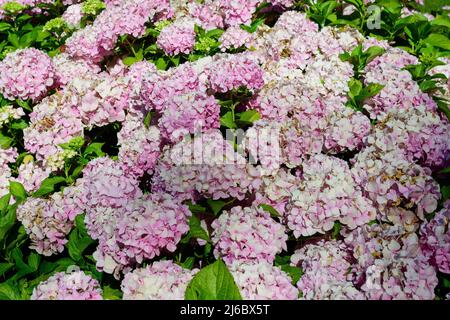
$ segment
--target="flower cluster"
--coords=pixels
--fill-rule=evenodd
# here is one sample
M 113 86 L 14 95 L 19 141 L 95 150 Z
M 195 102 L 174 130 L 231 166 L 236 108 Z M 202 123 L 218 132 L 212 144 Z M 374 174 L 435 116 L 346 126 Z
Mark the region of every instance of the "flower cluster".
M 155 190 L 163 190 L 175 196 L 185 199 L 195 199 L 201 196 L 214 199 L 233 197 L 244 199 L 247 193 L 258 188 L 260 183 L 258 171 L 246 162 L 242 156 L 234 151 L 232 145 L 224 139 L 219 130 L 213 130 L 193 139 L 188 136 L 171 148 L 166 148 L 155 170 L 154 185 Z
M 8 54 L 3 61 L 0 62 L 0 93 L 6 98 L 12 100 L 17 98 L 24 100 L 30 99 L 37 101 L 45 96 L 55 83 L 55 69 L 51 58 L 45 53 L 37 49 L 31 48 L 20 49 Z
M 421 237 L 420 242 L 422 250 L 428 255 L 429 255 L 433 265 L 435 265 L 439 271 L 450 275 L 450 230 L 449 226 L 450 220 L 450 201 L 446 201 L 443 209 L 437 213 L 435 217 L 429 222 L 422 225 L 420 231 Z
M 214 253 L 216 257 L 222 257 L 225 262 L 231 264 L 235 261 L 252 262 L 266 261 L 270 263 L 274 261 L 276 254 L 287 249 L 286 243 L 287 237 L 283 226 L 272 219 L 269 213 L 260 208 L 248 208 L 234 207 L 228 212 L 224 212 L 218 219 L 213 222 L 212 227 L 214 231 L 212 234 L 212 240 L 215 246 Z
M 93 256 L 97 261 L 97 268 L 109 273 L 116 273 L 122 269 L 126 270 L 135 264 L 141 264 L 144 259 L 150 259 L 160 255 L 163 250 L 170 252 L 175 252 L 177 244 L 181 239 L 181 236 L 189 231 L 188 220 L 190 213 L 187 206 L 180 204 L 177 200 L 166 194 L 153 194 L 136 200 L 128 204 L 122 213 L 117 219 L 115 225 L 109 238 L 102 238 L 96 251 Z
M 230 267 L 230 271 L 234 277 L 235 281 L 241 292 L 243 299 L 250 300 L 297 300 L 299 292 L 296 287 L 292 285 L 290 277 L 278 267 L 275 267 L 271 264 L 267 262 L 252 263 L 238 262 L 234 262 Z
M 310 18 L 318 7 L 304 11 L 291 0 L 207 0 L 201 1 L 137 0 L 67 0 L 57 3 L 63 16 L 57 17 L 44 10 L 37 22 L 51 16 L 44 28 L 45 41 L 36 41 L 36 48 L 2 50 L 0 73 L 0 196 L 10 215 L 17 206 L 16 215 L 28 235 L 30 248 L 45 257 L 69 253 L 72 259 L 78 235 L 91 244 L 82 253 L 83 269 L 113 275 L 127 299 L 183 299 L 192 278 L 213 260 L 223 260 L 244 299 L 430 299 L 447 295 L 441 292 L 442 274 L 450 273 L 450 202 L 446 185 L 450 160 L 450 125 L 444 104 L 449 95 L 448 81 L 435 80 L 450 76 L 449 60 L 441 57 L 425 75 L 413 75 L 408 67 L 432 58 L 432 35 L 423 45 L 420 58 L 392 45 L 399 42 L 367 37 L 352 27 L 319 25 Z M 50 274 L 33 292 L 32 299 L 101 299 L 103 283 L 82 272 Z M 21 0 L 9 7 L 39 15 L 41 0 Z M 338 10 L 350 14 L 359 9 L 339 0 Z M 7 11 L 5 29 L 15 16 Z M 36 191 L 51 191 L 39 198 Z M 414 14 L 404 8 L 402 16 Z M 369 51 L 379 53 L 366 59 Z
M 296 266 L 299 265 L 302 269 L 304 274 L 297 284 L 303 295 L 303 298 L 309 300 L 317 299 L 322 300 L 345 300 L 354 299 L 359 300 L 363 299 L 363 294 L 355 288 L 351 278 L 349 280 L 349 274 L 352 268 L 352 259 L 351 252 L 344 243 L 335 240 L 331 241 L 322 241 L 315 244 L 309 244 L 298 250 L 292 255 L 291 260 L 292 264 Z
M 53 254 L 62 252 L 67 241 L 66 237 L 72 228 L 74 219 L 79 214 L 83 212 L 74 194 L 73 187 L 68 187 L 61 192 L 53 194 L 49 199 L 34 198 L 30 198 L 24 203 L 19 206 L 17 210 L 17 218 L 23 225 L 31 240 L 31 248 L 35 250 L 42 255 L 49 256 Z
M 0 147 L 0 197 L 2 197 L 9 193 L 9 181 L 12 176 L 10 167 L 7 165 L 10 163 L 14 163 L 16 158 L 18 155 L 16 148 L 10 148 L 4 149 Z
M 189 19 L 180 19 L 162 29 L 159 35 L 156 44 L 168 55 L 177 55 L 181 53 L 185 54 L 189 54 L 192 50 L 195 44 L 196 38 L 194 27 L 195 25 L 193 21 Z
M 124 294 L 124 300 L 183 300 L 187 286 L 190 281 L 198 270 L 197 269 L 191 270 L 184 269 L 173 262 L 169 260 L 156 262 L 145 268 L 137 269 L 125 275 L 121 285 L 122 290 Z
M 102 300 L 102 291 L 99 282 L 95 279 L 81 271 L 76 271 L 70 273 L 60 272 L 53 275 L 47 280 L 40 283 L 33 291 L 31 298 L 31 300 Z
M 339 221 L 352 229 L 365 224 L 376 218 L 376 211 L 370 200 L 364 197 L 361 190 L 352 177 L 350 170 L 345 162 L 339 159 L 322 155 L 318 155 L 307 161 L 302 165 L 298 180 L 295 187 L 292 192 L 292 197 L 287 207 L 286 217 L 288 227 L 293 230 L 296 237 L 303 236 L 309 236 L 318 232 L 323 233 L 332 229 L 335 221 Z

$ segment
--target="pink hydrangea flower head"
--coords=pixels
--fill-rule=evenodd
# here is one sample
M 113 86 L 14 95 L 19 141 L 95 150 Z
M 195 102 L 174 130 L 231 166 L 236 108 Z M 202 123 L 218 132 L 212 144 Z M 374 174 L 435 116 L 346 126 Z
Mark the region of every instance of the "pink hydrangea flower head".
M 299 292 L 297 288 L 292 285 L 290 277 L 278 267 L 275 267 L 271 264 L 263 261 L 256 263 L 244 263 L 236 261 L 229 268 L 244 300 L 297 300 Z
M 145 268 L 137 269 L 132 272 L 126 274 L 122 282 L 121 287 L 124 293 L 123 300 L 184 300 L 186 288 L 198 269 L 190 270 L 184 269 L 168 259 L 167 261 L 157 261 Z
M 286 241 L 287 237 L 284 226 L 272 219 L 269 213 L 258 207 L 244 208 L 238 206 L 221 214 L 219 218 L 212 223 L 212 227 L 214 230 L 212 234 L 212 240 L 215 246 L 214 253 L 216 257 L 222 257 L 226 263 L 230 264 L 236 261 L 246 261 L 253 262 L 266 261 L 270 263 L 274 261 L 276 254 L 287 249 Z
M 102 291 L 99 282 L 95 279 L 81 271 L 71 272 L 73 273 L 58 272 L 45 281 L 41 282 L 33 291 L 31 298 L 31 300 L 102 300 Z
M 12 100 L 18 98 L 24 100 L 31 99 L 37 101 L 43 98 L 54 85 L 55 81 L 55 70 L 51 58 L 43 52 L 34 48 L 29 48 L 25 49 L 20 49 L 8 54 L 0 64 L 0 93 L 6 98 Z
M 184 18 L 178 20 L 166 27 L 162 29 L 157 39 L 157 45 L 168 55 L 172 56 L 180 54 L 188 54 L 192 51 L 195 44 L 196 37 L 194 28 L 195 24 L 192 20 Z

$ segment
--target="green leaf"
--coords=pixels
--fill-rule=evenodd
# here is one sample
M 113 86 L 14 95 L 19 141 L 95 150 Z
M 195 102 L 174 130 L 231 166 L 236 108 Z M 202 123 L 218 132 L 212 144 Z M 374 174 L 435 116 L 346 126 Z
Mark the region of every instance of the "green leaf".
M 7 271 L 11 269 L 14 265 L 13 263 L 9 263 L 5 262 L 6 263 L 0 263 L 0 277 L 4 275 Z
M 4 22 L 0 22 L 0 32 L 6 31 L 10 29 L 11 27 L 12 26 L 8 23 Z
M 303 272 L 301 268 L 295 266 L 287 265 L 282 265 L 281 268 L 281 270 L 288 274 L 292 280 L 292 284 L 295 285 L 297 284 L 303 274 Z
M 187 269 L 192 270 L 194 266 L 195 260 L 195 258 L 193 257 L 188 257 L 185 261 L 181 263 L 182 262 L 178 263 L 178 264 L 184 268 Z
M 10 181 L 10 191 L 11 195 L 15 198 L 17 202 L 21 202 L 25 200 L 27 197 L 27 193 L 25 189 L 21 183 L 13 181 Z
M 242 300 L 241 295 L 232 275 L 227 268 L 225 264 L 222 260 L 217 260 L 216 262 L 201 269 L 194 277 L 189 284 L 186 290 L 185 297 L 186 300 Z
M 94 154 L 94 155 L 98 157 L 102 157 L 106 155 L 105 154 L 102 150 L 104 143 L 101 143 L 96 142 L 92 143 L 84 150 L 83 155 L 86 156 Z
M 40 187 L 34 194 L 33 192 L 33 197 L 41 197 L 49 194 L 55 191 L 55 187 L 59 184 L 66 181 L 67 180 L 63 177 L 57 176 L 58 177 L 47 178 L 42 182 Z
M 19 48 L 20 46 L 19 40 L 20 42 L 18 35 L 17 35 L 13 33 L 9 33 L 8 36 L 8 40 L 15 48 Z
M 332 237 L 333 239 L 337 239 L 338 235 L 339 236 L 341 229 L 341 223 L 337 221 L 334 224 L 332 232 Z
M 446 168 L 441 170 L 441 171 L 438 172 L 441 173 L 450 173 L 450 166 Z
M 256 121 L 262 118 L 258 111 L 254 110 L 248 110 L 239 114 L 239 120 L 245 122 L 252 124 Z
M 421 91 L 425 92 L 429 92 L 438 89 L 438 87 L 436 81 L 431 80 L 427 80 L 422 82 L 421 82 L 419 86 L 421 90 Z
M 449 28 L 450 28 L 450 18 L 447 16 L 438 15 L 435 19 L 430 22 L 432 26 L 433 25 L 442 26 Z
M 31 252 L 28 258 L 28 265 L 34 270 L 32 271 L 36 271 L 39 269 L 39 265 L 41 260 L 40 254 L 39 256 L 37 253 Z
M 11 145 L 13 141 L 13 139 L 7 136 L 5 136 L 0 133 L 0 148 L 4 149 L 8 149 Z
M 69 141 L 70 142 L 59 144 L 59 145 L 62 149 L 66 150 L 70 150 L 77 151 L 83 146 L 85 142 L 84 137 L 80 136 L 77 137 L 73 138 Z
M 21 300 L 21 296 L 19 291 L 17 287 L 7 282 L 3 282 L 5 283 L 0 283 L 0 300 Z
M 8 207 L 10 202 L 11 197 L 11 193 L 10 195 L 9 193 L 4 196 L 0 198 L 0 214 L 3 214 Z
M 274 208 L 271 206 L 266 204 L 262 204 L 258 206 L 260 207 L 264 210 L 268 212 L 273 217 L 281 217 L 280 213 Z
M 5 237 L 8 232 L 14 225 L 16 221 L 16 210 L 17 206 L 15 204 L 14 206 L 10 206 L 8 210 L 6 210 L 6 214 L 2 215 L 0 218 L 0 241 L 2 241 Z
M 12 121 L 11 128 L 17 130 L 22 130 L 28 127 L 28 123 L 24 120 L 22 119 L 20 119 L 13 122 Z
M 23 255 L 20 249 L 15 247 L 12 251 L 11 257 L 13 258 L 15 263 L 15 267 L 20 271 L 15 274 L 15 276 L 17 279 L 29 274 L 30 274 L 37 270 L 38 269 L 35 270 L 23 261 Z
M 126 66 L 130 66 L 136 62 L 137 62 L 137 61 L 136 57 L 128 56 L 130 57 L 127 57 L 122 60 L 123 62 Z
M 225 115 L 220 118 L 221 124 L 223 126 L 227 128 L 233 129 L 237 128 L 237 127 L 234 121 L 233 113 L 230 111 L 225 114 Z
M 166 70 L 167 66 L 167 64 L 165 60 L 162 57 L 158 59 L 155 63 L 156 67 L 160 70 Z
M 425 39 L 424 38 L 424 42 L 431 45 L 435 47 L 441 48 L 446 50 L 450 50 L 450 42 L 449 38 L 442 34 L 432 33 Z
M 75 225 L 79 232 L 81 236 L 89 236 L 88 233 L 84 220 L 85 220 L 85 215 L 83 214 L 78 214 L 75 218 Z
M 193 213 L 204 213 L 206 212 L 206 208 L 200 205 L 194 204 L 189 204 L 189 210 Z
M 355 97 L 357 97 L 360 93 L 363 87 L 362 82 L 356 79 L 351 79 L 349 82 L 350 96 L 354 98 Z
M 191 238 L 196 238 L 204 240 L 208 242 L 211 242 L 211 240 L 207 232 L 208 231 L 205 231 L 201 225 L 201 222 L 199 218 L 198 218 L 194 215 L 192 215 L 189 220 L 189 228 L 190 226 L 189 235 L 187 235 Z
M 28 101 L 24 101 L 19 99 L 16 99 L 15 102 L 21 107 L 26 110 L 31 112 L 32 110 L 32 108 L 30 106 Z
M 445 278 L 442 278 L 443 282 L 442 280 L 443 286 L 445 288 L 450 288 L 450 280 Z
M 444 202 L 448 199 L 450 198 L 450 185 L 446 186 L 441 187 L 441 193 L 442 197 L 441 201 Z
M 148 112 L 145 117 L 144 120 L 144 124 L 145 128 L 149 129 L 151 123 L 152 117 L 152 112 Z
M 95 242 L 87 233 L 87 230 L 84 223 L 84 215 L 78 215 L 75 219 L 76 228 L 69 234 L 69 243 L 68 241 L 67 246 L 69 253 L 69 255 L 73 260 L 78 261 L 82 259 L 83 253 L 89 246 Z
M 214 215 L 218 216 L 217 215 L 223 208 L 225 206 L 229 203 L 226 202 L 221 200 L 216 200 L 208 199 L 207 202 L 209 206 L 210 206 L 213 211 Z
M 123 295 L 123 294 L 120 290 L 111 288 L 110 286 L 104 286 L 102 289 L 102 295 L 104 300 L 121 300 Z
M 19 43 L 21 48 L 26 48 L 30 46 L 31 46 L 32 43 L 36 41 L 38 33 L 37 35 L 37 33 L 34 29 L 33 31 L 27 33 L 23 35 L 20 39 L 20 43 Z
M 377 46 L 372 46 L 365 51 L 364 54 L 366 57 L 365 66 L 371 62 L 377 57 L 382 55 L 385 53 L 385 49 L 382 48 Z
M 385 86 L 380 84 L 372 83 L 370 83 L 370 84 L 363 88 L 363 89 L 357 98 L 359 102 L 365 102 L 363 101 L 374 96 L 381 92 L 381 91 Z
M 207 32 L 206 32 L 205 36 L 211 38 L 219 38 L 224 32 L 224 30 L 220 29 L 213 29 L 211 30 Z

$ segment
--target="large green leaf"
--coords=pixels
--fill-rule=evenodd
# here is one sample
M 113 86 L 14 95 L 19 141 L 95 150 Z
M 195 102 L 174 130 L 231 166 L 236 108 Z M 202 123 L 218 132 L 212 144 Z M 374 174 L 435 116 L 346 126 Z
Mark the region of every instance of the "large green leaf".
M 442 34 L 433 33 L 431 34 L 423 41 L 435 47 L 441 48 L 446 50 L 450 50 L 450 42 L 449 38 Z
M 19 291 L 17 287 L 7 282 L 3 282 L 5 283 L 0 283 L 0 300 L 20 300 L 21 296 Z
M 21 183 L 13 181 L 10 181 L 10 192 L 11 194 L 16 200 L 18 202 L 24 201 L 27 197 L 27 193 L 25 189 Z
M 242 300 L 242 298 L 238 288 L 231 274 L 225 264 L 222 260 L 218 260 L 212 264 L 205 267 L 197 273 L 189 284 L 186 291 L 185 296 L 185 300 Z
M 48 178 L 44 180 L 41 184 L 40 188 L 33 194 L 33 197 L 41 197 L 53 192 L 55 189 L 56 185 L 66 181 L 65 177 L 61 177 L 57 176 L 57 177 Z

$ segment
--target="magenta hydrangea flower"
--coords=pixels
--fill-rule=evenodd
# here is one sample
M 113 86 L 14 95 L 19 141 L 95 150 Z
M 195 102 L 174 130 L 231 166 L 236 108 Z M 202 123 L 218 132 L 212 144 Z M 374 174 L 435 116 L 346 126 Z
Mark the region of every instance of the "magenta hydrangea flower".
M 208 131 L 211 129 L 218 129 L 220 126 L 220 106 L 213 96 L 208 96 L 201 93 L 194 92 L 184 95 L 176 96 L 169 100 L 163 111 L 158 123 L 164 137 L 173 142 L 177 141 L 187 134 L 191 134 Z
M 100 62 L 106 56 L 112 52 L 119 36 L 126 35 L 131 35 L 134 37 L 141 37 L 145 32 L 145 25 L 148 21 L 153 19 L 158 14 L 164 14 L 169 8 L 169 0 L 127 0 L 121 2 L 116 5 L 110 5 L 98 15 L 93 24 L 75 32 L 66 42 L 67 47 L 66 52 L 72 57 L 94 62 Z
M 258 5 L 260 4 L 261 0 L 220 0 L 220 9 L 224 16 L 225 16 L 224 21 L 226 25 L 230 26 L 234 26 L 242 24 L 249 24 L 251 21 L 253 13 L 255 12 Z
M 215 246 L 214 253 L 216 258 L 221 257 L 227 264 L 231 264 L 235 261 L 252 262 L 266 261 L 272 264 L 275 259 L 275 255 L 283 250 L 287 249 L 286 241 L 287 237 L 284 226 L 272 219 L 269 213 L 258 207 L 244 208 L 237 206 L 228 211 L 223 212 L 218 219 L 212 223 L 213 232 L 211 238 Z
M 434 299 L 434 290 L 438 283 L 435 268 L 429 264 L 427 256 L 420 250 L 419 241 L 416 233 L 408 231 L 397 225 L 381 224 L 383 225 L 374 224 L 364 226 L 355 230 L 345 237 L 345 242 L 353 251 L 353 255 L 357 262 L 355 268 L 355 281 L 359 284 L 367 299 L 382 300 L 399 299 L 430 300 Z
M 418 84 L 412 80 L 412 75 L 406 70 L 402 70 L 405 66 L 418 63 L 417 58 L 398 48 L 392 48 L 381 56 L 376 58 L 366 66 L 365 73 L 365 83 L 377 83 L 385 86 L 380 93 L 374 97 L 369 99 L 364 107 L 370 114 L 371 118 L 378 119 L 383 118 L 391 111 L 404 111 L 422 105 L 426 105 L 427 109 L 433 111 L 437 108 L 436 104 L 429 95 L 421 91 Z
M 100 243 L 96 251 L 93 256 L 97 261 L 97 268 L 105 272 L 115 274 L 122 269 L 126 271 L 135 264 L 141 264 L 144 259 L 150 259 L 160 255 L 162 250 L 175 251 L 177 243 L 181 240 L 182 235 L 189 231 L 188 218 L 191 214 L 187 206 L 183 205 L 177 200 L 166 194 L 151 194 L 151 195 L 140 198 L 128 204 L 123 213 L 116 221 L 111 237 L 107 239 L 100 239 Z
M 447 119 L 443 119 L 435 112 L 427 110 L 426 106 L 422 105 L 403 111 L 392 111 L 374 127 L 372 134 L 368 138 L 368 142 L 384 149 L 389 148 L 394 148 L 405 155 L 408 160 L 413 163 L 418 163 L 431 168 L 439 168 L 445 165 L 450 156 L 450 125 Z
M 7 165 L 10 163 L 14 163 L 16 158 L 18 157 L 17 148 L 10 148 L 4 149 L 0 147 L 0 197 L 2 197 L 9 193 L 10 180 L 12 177 L 12 173 L 10 167 Z
M 306 300 L 359 300 L 364 299 L 364 295 L 354 285 L 351 273 L 353 260 L 351 250 L 341 241 L 325 241 L 323 240 L 315 244 L 308 244 L 295 252 L 291 259 L 292 265 L 301 267 L 304 273 L 296 285 L 302 293 L 302 298 Z
M 188 3 L 188 10 L 191 17 L 195 19 L 196 24 L 200 26 L 207 31 L 218 28 L 224 28 L 224 18 L 220 9 L 220 1 L 207 0 L 200 3 L 196 2 L 192 2 Z
M 296 237 L 313 235 L 318 232 L 324 233 L 332 229 L 335 221 L 339 221 L 352 229 L 365 224 L 376 218 L 376 211 L 370 200 L 363 196 L 361 188 L 355 183 L 350 170 L 346 162 L 336 158 L 323 155 L 318 155 L 303 163 L 296 188 L 292 192 L 292 197 L 287 207 L 286 214 L 287 224 L 290 229 L 293 230 Z
M 286 207 L 292 195 L 293 190 L 296 188 L 297 181 L 297 177 L 284 168 L 280 168 L 276 173 L 261 177 L 262 183 L 255 195 L 254 205 L 258 206 L 262 204 L 272 206 L 280 215 L 284 216 L 286 211 Z
M 142 191 L 138 188 L 139 182 L 135 177 L 125 175 L 120 163 L 106 157 L 102 157 L 92 161 L 87 165 L 83 171 L 83 178 L 79 181 L 80 200 L 85 208 L 86 214 L 86 224 L 88 231 L 92 238 L 96 239 L 101 237 L 115 226 L 117 217 L 120 213 L 120 209 L 124 209 L 134 198 L 142 196 Z
M 61 17 L 68 25 L 74 27 L 78 27 L 84 15 L 82 10 L 83 6 L 83 4 L 73 4 L 68 7 Z
M 84 125 L 88 127 L 96 126 L 103 126 L 116 121 L 121 122 L 125 120 L 125 109 L 128 104 L 128 99 L 126 93 L 126 86 L 123 80 L 104 73 L 97 75 L 90 75 L 86 77 L 77 77 L 66 86 L 64 92 L 69 98 L 69 103 L 72 104 L 72 109 L 76 110 Z
M 72 273 L 59 272 L 55 274 L 48 279 L 40 283 L 33 291 L 31 298 L 31 300 L 102 300 L 102 291 L 99 282 L 95 279 L 81 271 L 71 272 Z
M 79 60 L 71 59 L 66 53 L 62 53 L 53 57 L 53 62 L 55 69 L 55 76 L 58 87 L 63 88 L 77 77 L 86 77 L 90 74 L 98 74 L 100 71 L 100 67 L 97 65 L 84 60 Z
M 146 127 L 142 118 L 131 114 L 128 114 L 120 132 L 118 134 L 118 145 L 120 145 L 119 156 L 119 161 L 121 164 L 125 175 L 131 174 L 137 177 L 143 176 L 145 172 L 150 172 L 153 170 L 160 155 L 160 145 L 161 141 L 160 132 L 155 126 Z
M 25 163 L 25 162 L 20 165 L 18 169 L 19 174 L 17 180 L 19 182 L 22 184 L 27 192 L 33 192 L 38 190 L 41 184 L 44 179 L 48 178 L 51 173 L 51 169 L 47 167 L 42 166 L 42 164 L 34 161 L 32 161 Z
M 42 162 L 44 167 L 50 168 L 53 171 L 60 169 L 64 165 L 64 161 L 75 156 L 75 152 L 68 150 L 64 150 L 60 145 L 68 142 L 74 138 L 83 136 L 83 125 L 81 120 L 71 107 L 67 101 L 70 97 L 60 93 L 56 93 L 46 98 L 40 103 L 34 107 L 30 117 L 31 122 L 29 126 L 23 130 L 25 148 L 30 152 L 35 154 L 37 160 Z
M 207 68 L 206 72 L 208 79 L 209 88 L 215 92 L 222 93 L 238 89 L 242 87 L 255 91 L 261 89 L 264 84 L 263 72 L 257 63 L 248 57 L 242 54 L 233 55 L 229 54 L 218 54 L 213 57 L 213 61 Z
M 420 231 L 421 238 L 420 239 L 421 248 L 430 259 L 431 264 L 436 266 L 439 271 L 450 275 L 450 230 L 449 226 L 450 222 L 450 200 L 447 200 L 442 210 L 438 212 L 432 220 L 423 224 L 422 225 Z
M 196 38 L 194 27 L 195 25 L 194 21 L 186 18 L 178 20 L 162 29 L 158 37 L 156 42 L 159 47 L 168 55 L 172 56 L 180 54 L 189 54 L 193 49 L 195 44 Z
M 72 188 L 68 187 L 61 192 L 52 194 L 49 199 L 33 198 L 29 198 L 17 208 L 17 218 L 23 225 L 31 240 L 30 248 L 35 250 L 40 254 L 47 256 L 62 252 L 67 241 L 66 237 L 69 233 L 73 226 L 74 217 L 83 212 L 78 203 L 72 196 Z
M 171 260 L 155 262 L 145 268 L 138 269 L 126 274 L 122 282 L 121 287 L 124 294 L 123 299 L 126 300 L 184 300 L 186 288 L 193 277 L 198 271 L 198 269 L 188 270 L 182 268 Z
M 235 262 L 229 266 L 230 270 L 244 300 L 297 300 L 299 292 L 297 288 L 291 284 L 292 281 L 290 277 L 278 267 L 275 267 L 268 263 L 263 261 L 256 263 L 249 263 Z
M 178 197 L 185 199 L 194 199 L 200 195 L 217 200 L 221 198 L 235 197 L 239 199 L 244 199 L 247 193 L 258 188 L 260 183 L 258 170 L 249 165 L 243 157 L 234 151 L 233 146 L 223 138 L 219 130 L 212 130 L 192 139 L 188 136 L 172 147 L 166 147 L 164 152 L 156 168 L 153 184 L 155 190 L 163 190 Z
M 51 58 L 45 53 L 37 49 L 31 48 L 20 49 L 8 54 L 0 64 L 0 92 L 6 99 L 13 100 L 17 98 L 24 100 L 31 99 L 35 101 L 41 100 L 55 84 L 55 70 Z
M 243 47 L 249 48 L 251 43 L 253 40 L 253 35 L 247 31 L 246 31 L 239 27 L 230 27 L 223 33 L 219 39 L 220 43 L 220 49 L 224 52 L 228 49 L 239 49 Z
M 401 153 L 395 149 L 389 149 L 388 145 L 372 144 L 361 151 L 353 160 L 352 174 L 357 184 L 363 189 L 364 193 L 382 213 L 388 208 L 402 206 L 409 208 L 416 207 L 415 211 L 422 220 L 425 213 L 431 213 L 437 208 L 437 202 L 440 197 L 439 186 L 435 180 L 431 177 L 431 170 L 428 168 L 424 168 L 414 163 L 407 161 Z

